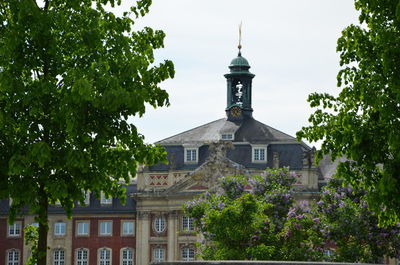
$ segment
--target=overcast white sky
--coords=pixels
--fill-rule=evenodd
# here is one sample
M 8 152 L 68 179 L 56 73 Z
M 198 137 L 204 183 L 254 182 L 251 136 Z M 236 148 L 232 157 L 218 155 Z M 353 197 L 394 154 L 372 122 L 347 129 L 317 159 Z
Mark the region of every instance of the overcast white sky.
M 243 42 L 242 55 L 248 60 L 251 66 L 250 71 L 256 75 L 253 81 L 253 117 L 264 123 L 293 136 L 301 127 L 306 125 L 311 111 L 306 100 L 309 94 L 316 91 L 337 94 L 339 90 L 336 86 L 336 77 L 339 67 L 339 56 L 336 52 L 336 42 L 342 30 L 347 26 L 358 21 L 358 16 L 352 0 L 219 0 L 153 0 L 150 13 L 138 21 L 137 27 L 149 26 L 156 29 L 162 29 L 166 33 L 165 48 L 156 52 L 157 60 L 171 59 L 175 63 L 176 77 L 161 84 L 169 92 L 171 107 L 155 109 L 148 107 L 145 116 L 132 119 L 149 144 L 154 142 L 201 125 L 225 116 L 226 98 L 226 81 L 223 75 L 228 72 L 228 64 L 237 55 L 238 25 L 242 20 L 243 25 L 242 30 Z

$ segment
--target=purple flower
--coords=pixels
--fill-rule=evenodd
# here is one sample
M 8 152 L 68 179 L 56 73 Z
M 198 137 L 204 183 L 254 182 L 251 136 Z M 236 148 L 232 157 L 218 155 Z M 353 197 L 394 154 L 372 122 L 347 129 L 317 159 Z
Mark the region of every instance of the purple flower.
M 339 202 L 339 206 L 338 204 L 339 208 L 343 208 L 345 205 L 343 201 L 341 199 Z
M 219 202 L 218 207 L 219 210 L 222 210 L 225 206 L 226 205 L 222 202 Z
M 313 220 L 316 224 L 320 224 L 320 218 L 314 218 Z
M 320 200 L 320 201 L 317 202 L 318 207 L 319 206 L 321 206 L 325 203 L 324 202 Z
M 295 229 L 300 229 L 303 227 L 301 225 L 296 223 L 294 226 Z
M 304 218 L 304 214 L 303 214 L 296 216 L 297 219 L 300 220 Z
M 296 215 L 296 209 L 294 208 L 290 208 L 288 213 L 288 217 L 295 217 Z

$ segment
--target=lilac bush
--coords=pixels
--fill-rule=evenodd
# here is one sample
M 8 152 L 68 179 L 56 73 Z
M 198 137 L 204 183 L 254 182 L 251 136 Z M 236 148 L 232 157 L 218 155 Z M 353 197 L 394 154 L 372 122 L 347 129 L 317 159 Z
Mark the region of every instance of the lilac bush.
M 199 231 L 207 241 L 201 247 L 201 255 L 203 259 L 225 260 L 229 259 L 238 260 L 248 259 L 257 260 L 321 260 L 323 252 L 323 242 L 319 227 L 320 223 L 313 220 L 314 216 L 298 207 L 294 207 L 293 189 L 294 177 L 287 169 L 268 170 L 261 176 L 246 177 L 242 176 L 228 177 L 222 179 L 217 190 L 207 192 L 187 203 L 184 207 L 186 213 L 194 219 Z

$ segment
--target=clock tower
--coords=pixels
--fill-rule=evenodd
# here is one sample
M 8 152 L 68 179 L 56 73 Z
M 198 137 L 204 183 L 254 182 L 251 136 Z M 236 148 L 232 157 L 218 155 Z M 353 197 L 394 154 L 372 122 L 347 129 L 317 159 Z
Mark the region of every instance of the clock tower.
M 241 56 L 241 52 L 239 47 L 239 52 L 237 57 L 232 60 L 229 66 L 230 72 L 224 75 L 227 80 L 227 104 L 226 111 L 228 120 L 242 120 L 249 117 L 252 117 L 252 111 L 253 111 L 251 103 L 252 80 L 255 75 L 248 71 L 250 66 L 248 62 L 245 58 Z

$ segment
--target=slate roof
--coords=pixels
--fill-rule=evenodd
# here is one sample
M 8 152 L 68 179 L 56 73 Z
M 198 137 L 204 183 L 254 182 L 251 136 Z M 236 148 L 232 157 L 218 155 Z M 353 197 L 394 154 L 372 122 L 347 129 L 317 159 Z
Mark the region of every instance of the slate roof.
M 263 144 L 277 142 L 298 143 L 298 141 L 293 137 L 262 123 L 252 118 L 248 118 L 240 121 L 230 121 L 225 118 L 222 118 L 181 133 L 159 141 L 155 143 L 161 145 L 174 145 L 197 144 L 202 144 L 208 142 L 214 142 L 220 140 L 220 135 L 223 133 L 234 133 L 234 142 L 248 142 L 254 144 L 262 143 Z
M 136 202 L 131 195 L 136 192 L 137 188 L 136 184 L 131 184 L 126 187 L 126 203 L 127 204 L 123 205 L 118 198 L 113 198 L 112 205 L 101 205 L 99 200 L 96 198 L 94 193 L 90 193 L 90 204 L 87 206 L 80 206 L 78 202 L 72 212 L 72 214 L 93 213 L 93 214 L 106 213 L 136 213 Z M 9 210 L 9 200 L 0 200 L 0 215 L 7 215 Z M 65 214 L 64 208 L 57 206 L 49 206 L 49 214 Z M 26 206 L 22 211 L 24 214 L 28 214 L 28 209 Z

